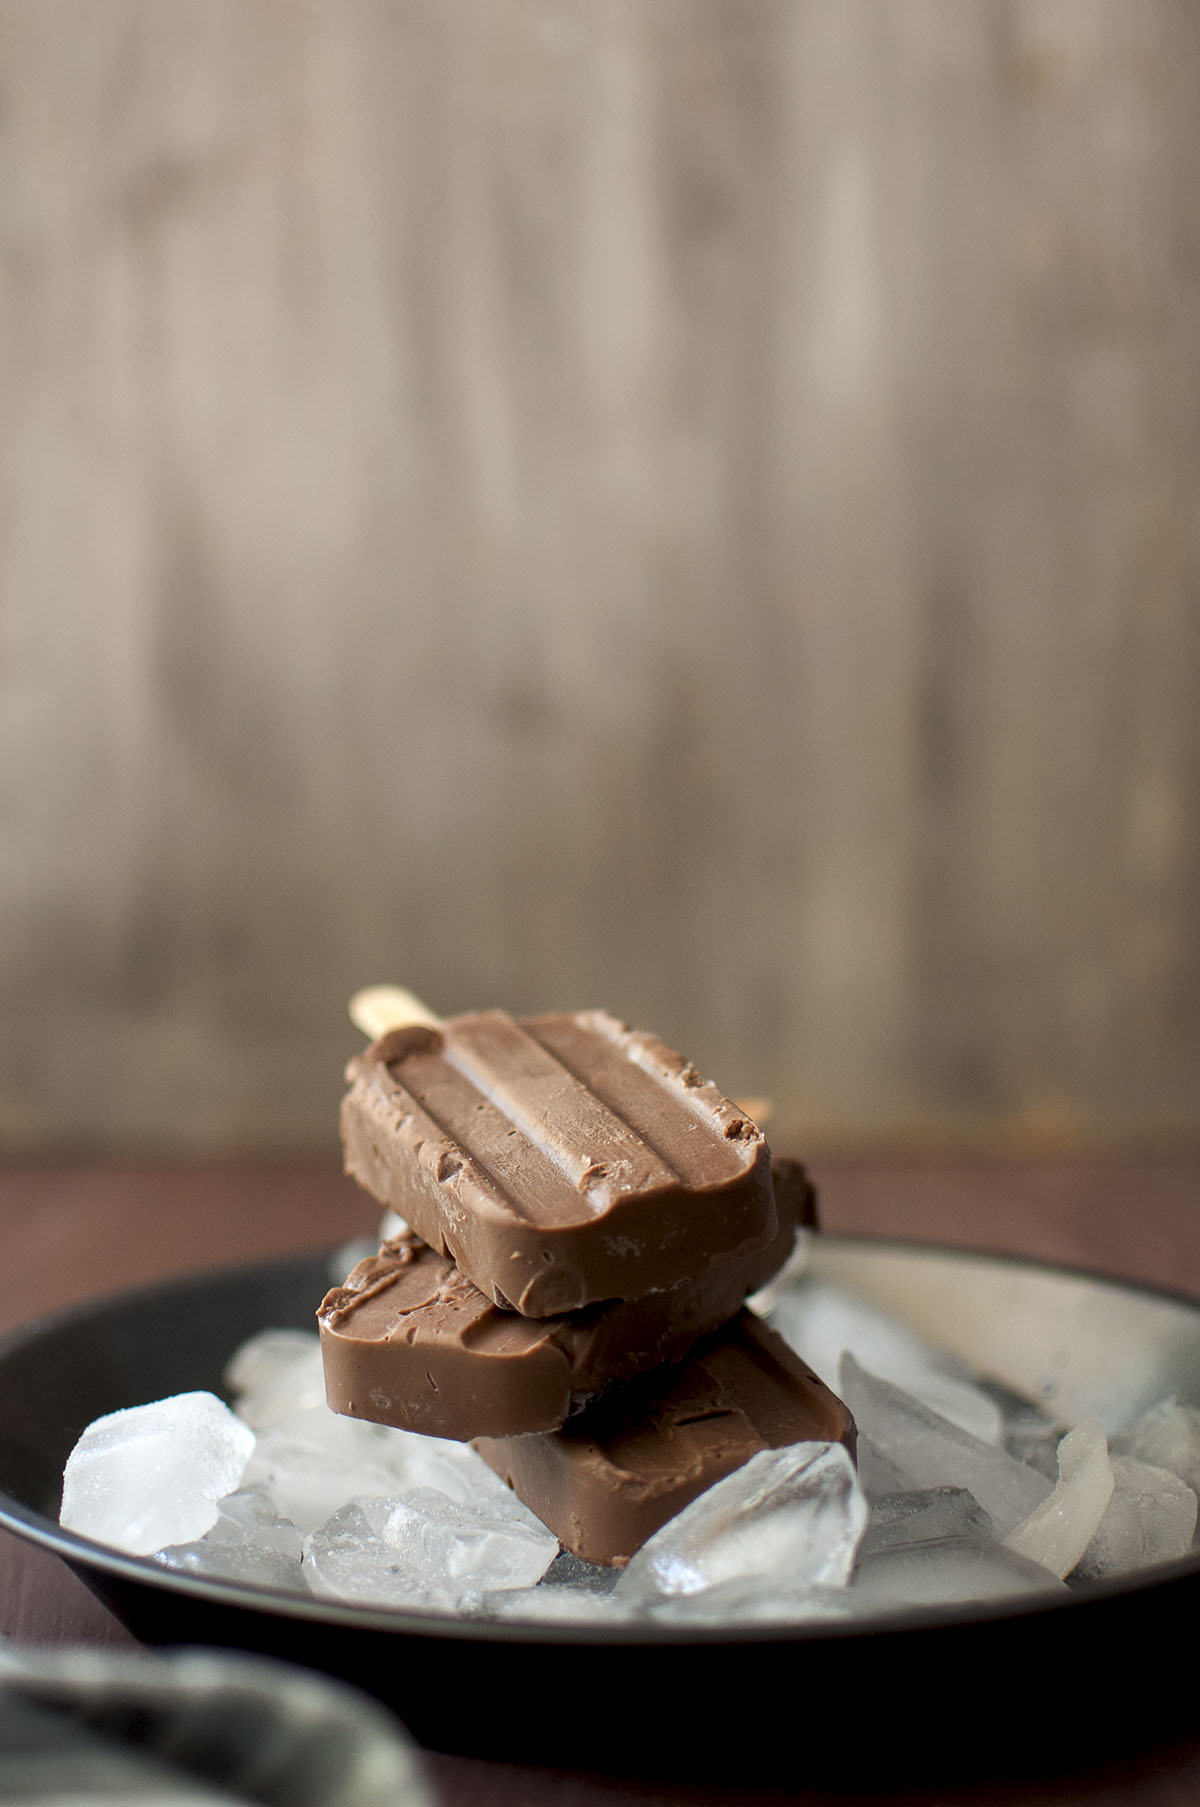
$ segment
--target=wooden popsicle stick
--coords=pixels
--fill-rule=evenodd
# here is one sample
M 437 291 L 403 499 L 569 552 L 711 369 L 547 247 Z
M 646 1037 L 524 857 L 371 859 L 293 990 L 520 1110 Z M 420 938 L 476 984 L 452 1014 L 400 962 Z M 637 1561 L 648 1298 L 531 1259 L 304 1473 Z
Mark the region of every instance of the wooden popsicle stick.
M 439 1029 L 443 1021 L 411 991 L 394 985 L 376 985 L 359 990 L 349 999 L 348 1012 L 352 1021 L 369 1040 L 375 1041 L 389 1030 L 420 1023 Z

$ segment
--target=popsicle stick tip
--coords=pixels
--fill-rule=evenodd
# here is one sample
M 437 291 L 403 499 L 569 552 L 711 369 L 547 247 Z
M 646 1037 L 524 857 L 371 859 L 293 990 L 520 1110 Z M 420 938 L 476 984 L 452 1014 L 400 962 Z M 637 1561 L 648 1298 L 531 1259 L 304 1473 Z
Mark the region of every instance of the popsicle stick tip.
M 358 990 L 349 1000 L 348 1013 L 355 1026 L 373 1042 L 390 1030 L 414 1024 L 425 1024 L 436 1028 L 441 1026 L 442 1020 L 410 990 L 392 985 L 375 985 Z

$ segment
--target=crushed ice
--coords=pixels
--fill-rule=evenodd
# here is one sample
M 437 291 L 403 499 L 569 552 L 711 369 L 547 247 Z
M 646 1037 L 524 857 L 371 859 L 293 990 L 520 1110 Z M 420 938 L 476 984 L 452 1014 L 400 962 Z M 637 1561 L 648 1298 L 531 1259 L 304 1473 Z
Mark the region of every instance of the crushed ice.
M 210 1394 L 196 1392 L 111 1414 L 86 1429 L 66 1465 L 61 1519 L 66 1528 L 190 1575 L 386 1608 L 585 1626 L 605 1621 L 697 1625 L 812 1622 L 1070 1589 L 1185 1555 L 1194 1543 L 1200 1482 L 1200 1410 L 1173 1395 L 1109 1438 L 1092 1422 L 1069 1428 L 933 1347 L 861 1299 L 800 1275 L 756 1301 L 776 1327 L 847 1399 L 859 1426 L 857 1471 L 839 1445 L 807 1444 L 762 1453 L 702 1495 L 652 1537 L 623 1572 L 593 1567 L 568 1554 L 469 1447 L 337 1416 L 327 1408 L 316 1332 L 269 1329 L 236 1350 L 225 1378 L 232 1409 Z

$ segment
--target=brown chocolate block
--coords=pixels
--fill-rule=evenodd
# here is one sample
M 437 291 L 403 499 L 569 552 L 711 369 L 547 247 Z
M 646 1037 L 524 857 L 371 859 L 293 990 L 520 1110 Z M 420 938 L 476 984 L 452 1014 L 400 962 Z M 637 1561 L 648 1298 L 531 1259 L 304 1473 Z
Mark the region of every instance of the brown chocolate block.
M 318 1311 L 328 1402 L 339 1413 L 465 1442 L 479 1435 L 506 1436 L 556 1429 L 608 1386 L 683 1357 L 700 1336 L 726 1322 L 784 1263 L 793 1245 L 798 1221 L 812 1222 L 812 1191 L 799 1163 L 773 1162 L 780 1227 L 771 1242 L 701 1274 L 635 1300 L 606 1303 L 545 1320 L 501 1311 L 444 1257 L 410 1233 L 394 1238 L 354 1268 L 343 1286 L 331 1290 Z
M 749 1118 L 656 1038 L 630 1030 L 600 1010 L 515 1020 L 497 1011 L 450 1018 L 439 1028 L 416 1026 L 391 1031 L 350 1063 L 341 1123 L 347 1170 L 502 1308 L 541 1318 L 662 1289 L 770 1242 L 777 1228 L 766 1140 Z
M 594 1563 L 623 1566 L 649 1536 L 694 1498 L 762 1450 L 805 1441 L 838 1441 L 855 1453 L 855 1426 L 848 1408 L 776 1334 L 747 1310 L 696 1348 L 685 1362 L 618 1390 L 556 1432 L 508 1438 L 479 1438 L 474 1447 L 571 1551 Z

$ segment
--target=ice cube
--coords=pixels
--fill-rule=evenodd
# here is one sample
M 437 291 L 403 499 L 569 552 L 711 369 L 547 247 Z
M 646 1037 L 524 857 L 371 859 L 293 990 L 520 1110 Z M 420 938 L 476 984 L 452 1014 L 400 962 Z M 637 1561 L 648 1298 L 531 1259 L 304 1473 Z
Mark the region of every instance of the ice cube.
M 842 1359 L 838 1390 L 856 1417 L 860 1434 L 909 1488 L 920 1489 L 946 1485 L 966 1488 L 987 1512 L 1001 1537 L 1025 1518 L 1052 1491 L 1048 1479 L 1009 1455 L 1006 1451 L 972 1436 L 893 1384 L 865 1371 L 849 1352 Z
M 263 1588 L 294 1594 L 307 1592 L 300 1561 L 286 1558 L 276 1551 L 251 1545 L 209 1544 L 205 1538 L 188 1544 L 169 1547 L 155 1554 L 157 1561 L 165 1568 L 219 1582 L 256 1589 Z
M 801 1577 L 759 1574 L 735 1577 L 694 1593 L 665 1596 L 645 1602 L 643 1608 L 652 1622 L 700 1627 L 727 1628 L 755 1624 L 795 1624 L 845 1618 L 854 1614 L 850 1588 L 830 1585 L 811 1585 Z
M 319 1338 L 315 1332 L 280 1329 L 263 1331 L 241 1345 L 226 1368 L 225 1381 L 239 1416 L 256 1429 L 271 1424 L 289 1415 L 325 1403 L 325 1387 Z
M 852 1589 L 860 1607 L 935 1606 L 1057 1588 L 1062 1585 L 1038 1564 L 995 1541 L 989 1516 L 968 1491 L 950 1486 L 884 1497 L 872 1504 L 870 1525 L 860 1547 Z
M 614 1623 L 628 1618 L 629 1614 L 610 1595 L 583 1592 L 567 1588 L 536 1586 L 532 1588 L 490 1593 L 484 1596 L 480 1608 L 482 1616 L 527 1622 L 559 1624 L 583 1624 Z
M 379 1496 L 347 1501 L 305 1539 L 303 1571 L 312 1592 L 365 1605 L 439 1608 L 451 1603 L 444 1591 L 425 1587 L 420 1576 L 413 1573 L 381 1536 L 391 1502 Z
M 859 1551 L 859 1562 L 884 1550 L 920 1543 L 945 1542 L 954 1538 L 975 1542 L 991 1540 L 993 1527 L 991 1519 L 968 1491 L 954 1486 L 888 1494 L 872 1502 L 869 1524 Z
M 468 1583 L 473 1590 L 529 1587 L 539 1580 L 560 1551 L 557 1537 L 509 1491 L 485 1501 L 464 1503 L 428 1487 L 418 1487 L 392 1503 L 381 1533 L 385 1540 L 412 1569 Z
M 1049 1417 L 1037 1403 L 991 1380 L 980 1382 L 982 1388 L 1001 1410 L 1004 1424 L 1003 1444 L 1011 1455 L 1044 1475 L 1053 1485 L 1058 1475 L 1057 1448 L 1069 1426 Z
M 911 1490 L 913 1486 L 912 1477 L 882 1452 L 860 1423 L 857 1427 L 856 1452 L 856 1466 L 860 1484 L 869 1501 Z
M 965 1366 L 945 1350 L 934 1349 L 896 1317 L 834 1284 L 810 1279 L 780 1298 L 769 1316 L 771 1325 L 831 1385 L 846 1351 L 870 1373 L 884 1375 L 930 1409 L 986 1443 L 999 1443 L 1004 1432 L 1001 1408 L 976 1383 Z
M 1114 1482 L 1113 1494 L 1096 1531 L 1073 1574 L 1076 1580 L 1092 1580 L 1123 1574 L 1133 1569 L 1180 1558 L 1191 1548 L 1197 1517 L 1197 1496 L 1187 1484 L 1167 1470 L 1119 1456 L 1111 1457 Z
M 531 1588 L 516 1589 L 484 1595 L 481 1609 L 485 1615 L 556 1622 L 610 1620 L 627 1614 L 610 1599 L 619 1575 L 618 1570 L 584 1561 L 572 1552 L 561 1550 L 546 1570 L 540 1581 Z
M 264 1489 L 252 1487 L 234 1492 L 221 1500 L 216 1521 L 202 1539 L 168 1547 L 158 1552 L 158 1558 L 165 1566 L 215 1579 L 304 1593 L 307 1584 L 301 1572 L 302 1538 L 296 1525 L 279 1516 Z
M 149 1555 L 169 1544 L 187 1543 L 203 1536 L 218 1518 L 218 1500 L 238 1487 L 255 1444 L 254 1432 L 210 1392 L 190 1392 L 109 1414 L 92 1423 L 77 1442 L 66 1464 L 60 1521 L 66 1528 L 136 1555 Z
M 392 1496 L 400 1489 L 386 1429 L 336 1415 L 321 1403 L 261 1429 L 245 1478 L 247 1485 L 260 1485 L 268 1492 L 279 1513 L 304 1530 L 315 1529 L 350 1498 L 360 1496 Z
M 881 1549 L 865 1557 L 849 1591 L 858 1606 L 875 1610 L 898 1606 L 933 1607 L 1024 1594 L 1067 1591 L 1065 1585 L 1041 1565 L 1003 1545 L 981 1537 L 957 1536 Z
M 1111 1452 L 1169 1471 L 1177 1476 L 1200 1497 L 1200 1411 L 1176 1394 L 1164 1398 L 1130 1426 L 1122 1430 L 1111 1439 Z
M 801 1586 L 841 1586 L 847 1581 L 869 1512 L 848 1453 L 840 1444 L 807 1442 L 760 1453 L 695 1499 L 650 1538 L 634 1556 L 616 1585 L 615 1597 L 630 1606 L 667 1596 L 694 1593 L 736 1579 L 768 1575 L 773 1585 L 791 1579 Z
M 352 1497 L 397 1496 L 416 1486 L 431 1486 L 459 1500 L 512 1497 L 504 1484 L 470 1446 L 332 1413 L 323 1400 L 279 1416 L 259 1429 L 257 1449 L 247 1474 L 247 1482 L 261 1482 L 271 1493 L 279 1510 L 306 1531 L 316 1528 Z
M 543 1574 L 558 1551 L 558 1540 L 530 1514 L 469 1506 L 428 1489 L 418 1489 L 404 1498 L 353 1500 L 305 1540 L 305 1571 L 313 1591 L 368 1604 L 417 1606 L 437 1610 L 472 1610 L 489 1591 L 531 1586 Z
M 1047 1498 L 1003 1538 L 1007 1548 L 1040 1564 L 1061 1579 L 1076 1566 L 1100 1525 L 1115 1485 L 1105 1434 L 1095 1420 L 1086 1420 L 1063 1437 L 1058 1450 L 1059 1480 Z
M 406 1492 L 415 1487 L 429 1487 L 463 1503 L 485 1500 L 500 1501 L 514 1499 L 511 1490 L 468 1444 L 407 1431 L 395 1430 L 390 1433 L 390 1461 L 400 1484 L 393 1491 Z

